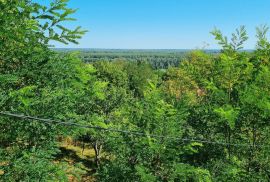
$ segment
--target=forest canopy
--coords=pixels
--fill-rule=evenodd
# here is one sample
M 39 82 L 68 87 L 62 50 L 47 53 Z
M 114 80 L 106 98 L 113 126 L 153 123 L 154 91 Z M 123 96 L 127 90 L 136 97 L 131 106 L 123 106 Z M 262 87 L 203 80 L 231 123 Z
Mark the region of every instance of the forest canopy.
M 151 56 L 151 62 L 139 59 L 135 61 L 119 59 L 113 60 L 107 59 L 89 62 L 81 60 L 82 54 L 68 52 L 64 54 L 50 48 L 50 41 L 58 41 L 65 44 L 76 43 L 86 31 L 78 27 L 72 30 L 63 26 L 63 22 L 75 20 L 70 16 L 76 11 L 67 7 L 68 0 L 55 0 L 47 6 L 28 0 L 0 0 L 0 155 L 0 181 L 157 181 L 270 181 L 270 123 L 270 43 L 267 38 L 268 26 L 257 27 L 257 48 L 251 52 L 243 51 L 243 45 L 249 39 L 245 26 L 241 26 L 229 37 L 224 36 L 220 30 L 214 29 L 211 33 L 222 48 L 219 53 L 212 54 L 203 50 L 188 51 L 182 58 L 172 58 L 162 54 L 160 60 L 155 60 L 155 56 Z M 82 153 L 87 150 L 94 151 L 93 159 L 85 155 L 81 158 L 72 152 L 73 162 L 61 158 L 68 150 L 61 145 L 68 139 L 72 145 L 82 148 Z

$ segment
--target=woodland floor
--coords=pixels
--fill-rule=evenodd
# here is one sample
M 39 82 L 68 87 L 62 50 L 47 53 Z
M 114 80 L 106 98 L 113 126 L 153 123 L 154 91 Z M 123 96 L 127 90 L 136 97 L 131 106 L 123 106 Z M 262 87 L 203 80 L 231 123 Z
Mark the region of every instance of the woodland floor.
M 78 181 L 87 182 L 92 182 L 96 181 L 94 176 L 95 172 L 95 166 L 94 159 L 95 155 L 94 150 L 87 147 L 83 150 L 81 146 L 77 145 L 73 144 L 75 143 L 69 144 L 63 141 L 60 146 L 61 154 L 57 155 L 56 162 L 64 162 L 68 164 L 67 173 L 68 173 L 69 181 L 72 182 L 80 182 Z

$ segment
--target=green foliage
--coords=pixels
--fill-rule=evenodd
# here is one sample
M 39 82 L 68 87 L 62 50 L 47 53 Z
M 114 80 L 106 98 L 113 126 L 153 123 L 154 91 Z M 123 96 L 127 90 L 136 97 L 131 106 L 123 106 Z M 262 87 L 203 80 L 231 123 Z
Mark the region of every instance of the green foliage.
M 86 89 L 86 85 L 95 82 L 91 75 L 95 69 L 91 66 L 87 66 L 73 55 L 62 57 L 49 49 L 48 46 L 49 41 L 54 40 L 62 42 L 74 42 L 84 33 L 78 28 L 72 31 L 60 26 L 63 21 L 72 20 L 67 17 L 75 11 L 67 8 L 67 0 L 54 1 L 49 6 L 45 6 L 29 1 L 14 0 L 8 1 L 0 1 L 0 20 L 1 24 L 0 33 L 0 95 L 1 111 L 7 111 L 28 114 L 48 118 L 54 118 L 63 119 L 66 117 L 78 117 L 79 113 L 77 112 L 78 106 L 75 101 L 83 95 L 87 95 Z M 65 170 L 64 164 L 53 162 L 54 156 L 58 152 L 57 145 L 57 137 L 62 134 L 67 134 L 66 130 L 57 126 L 47 125 L 45 123 L 33 122 L 26 120 L 19 120 L 12 118 L 1 117 L 0 141 L 0 163 L 5 163 L 1 177 L 5 181 L 68 181 Z M 57 30 L 58 26 L 62 31 Z M 60 32 L 59 36 L 56 32 Z
M 226 121 L 230 128 L 230 129 L 234 129 L 235 127 L 236 121 L 238 117 L 239 111 L 238 113 L 237 108 L 235 109 L 231 106 L 229 105 L 227 105 L 225 106 L 214 110 L 220 117 Z
M 215 38 L 222 47 L 224 51 L 237 51 L 243 48 L 243 45 L 245 41 L 247 41 L 248 38 L 247 33 L 244 26 L 240 26 L 237 30 L 236 28 L 236 33 L 232 33 L 231 41 L 229 43 L 227 36 L 223 36 L 222 32 L 220 30 L 216 29 L 215 29 L 210 33 L 215 36 Z
M 221 53 L 212 55 L 202 51 L 193 51 L 185 55 L 185 59 L 177 53 L 143 53 L 139 57 L 136 52 L 117 52 L 118 56 L 96 52 L 98 58 L 103 57 L 110 61 L 102 61 L 91 64 L 82 62 L 79 57 L 83 56 L 88 59 L 88 53 L 60 54 L 49 49 L 50 40 L 64 43 L 75 42 L 85 33 L 80 27 L 70 30 L 62 26 L 64 21 L 75 20 L 69 16 L 76 11 L 67 7 L 67 0 L 52 1 L 48 7 L 31 1 L 15 0 L 0 0 L 0 106 L 2 110 L 45 118 L 59 119 L 63 121 L 70 120 L 79 124 L 123 130 L 123 132 L 109 132 L 87 128 L 64 127 L 25 119 L 20 120 L 10 117 L 0 116 L 0 181 L 68 181 L 68 171 L 65 163 L 56 161 L 56 157 L 59 152 L 59 137 L 71 136 L 85 146 L 93 148 L 95 152 L 95 177 L 100 181 L 196 181 L 200 182 L 217 181 L 269 181 L 270 165 L 269 157 L 270 133 L 269 119 L 270 115 L 270 70 L 269 72 L 270 44 L 267 38 L 268 26 L 257 28 L 257 50 L 249 53 L 241 50 L 248 37 L 243 25 L 234 32 L 230 40 L 216 29 L 211 33 L 222 47 Z M 120 55 L 132 62 L 116 59 Z M 176 66 L 165 70 L 153 70 L 160 68 L 167 68 L 172 65 Z M 169 62 L 163 62 L 165 56 L 169 58 Z M 74 171 L 76 177 L 81 171 Z M 153 65 L 153 59 L 158 61 Z M 138 136 L 136 132 L 143 136 Z
M 140 181 L 144 181 L 155 182 L 156 180 L 155 176 L 148 172 L 150 171 L 146 170 L 148 169 L 142 166 L 138 165 L 135 167 L 135 168 L 137 172 L 137 174 L 140 178 Z
M 4 181 L 22 181 L 20 180 L 27 181 L 68 181 L 65 172 L 64 173 L 65 168 L 64 164 L 58 165 L 52 165 L 51 158 L 51 152 L 53 151 L 45 150 L 47 151 L 41 150 L 37 150 L 33 149 L 33 150 L 28 152 L 24 151 L 21 155 L 22 156 L 14 156 L 7 158 L 5 158 L 5 160 L 12 161 L 6 166 L 2 169 L 6 172 L 2 179 Z
M 211 176 L 208 171 L 203 169 L 197 168 L 194 167 L 187 164 L 183 164 L 179 163 L 181 164 L 175 164 L 173 168 L 173 173 L 172 173 L 170 181 L 186 181 L 203 182 L 211 182 Z

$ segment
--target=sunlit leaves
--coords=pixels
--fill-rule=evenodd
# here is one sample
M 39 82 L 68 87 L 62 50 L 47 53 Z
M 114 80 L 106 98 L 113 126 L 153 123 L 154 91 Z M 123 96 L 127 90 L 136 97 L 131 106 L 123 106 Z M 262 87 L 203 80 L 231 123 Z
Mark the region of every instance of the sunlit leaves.
M 235 128 L 235 124 L 238 117 L 239 112 L 239 108 L 233 108 L 232 106 L 228 105 L 226 105 L 226 106 L 218 108 L 214 110 L 226 123 L 230 128 L 230 129 L 234 129 Z
M 222 32 L 220 30 L 216 29 L 214 29 L 211 33 L 222 47 L 224 51 L 230 51 L 228 52 L 238 51 L 243 48 L 243 44 L 247 41 L 248 38 L 246 30 L 244 26 L 240 26 L 237 30 L 236 28 L 236 33 L 232 33 L 232 37 L 230 43 L 228 40 L 227 36 L 223 36 Z
M 190 77 L 185 70 L 176 68 L 172 68 L 168 69 L 166 74 L 165 77 L 164 86 L 163 84 L 164 92 L 170 97 L 174 99 L 180 100 L 186 96 L 190 99 L 190 103 L 194 103 L 196 102 L 196 98 L 197 92 L 199 88 L 197 85 L 197 83 L 191 78 Z

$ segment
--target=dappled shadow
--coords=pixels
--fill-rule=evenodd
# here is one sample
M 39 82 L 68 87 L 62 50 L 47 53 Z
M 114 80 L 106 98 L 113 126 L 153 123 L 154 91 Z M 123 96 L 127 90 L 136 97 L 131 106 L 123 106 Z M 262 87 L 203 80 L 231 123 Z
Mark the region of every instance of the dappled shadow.
M 61 152 L 57 154 L 55 159 L 58 161 L 62 161 L 67 159 L 71 159 L 72 161 L 72 163 L 82 163 L 87 169 L 87 173 L 84 175 L 87 176 L 93 175 L 96 171 L 96 166 L 94 161 L 95 160 L 90 158 L 88 159 L 81 158 L 79 155 L 77 155 L 76 151 L 72 150 L 73 149 L 68 149 L 64 147 L 61 147 L 59 148 Z

